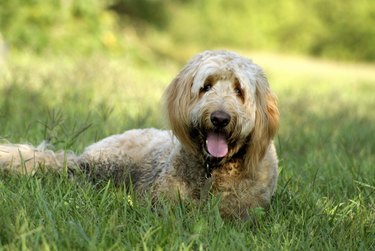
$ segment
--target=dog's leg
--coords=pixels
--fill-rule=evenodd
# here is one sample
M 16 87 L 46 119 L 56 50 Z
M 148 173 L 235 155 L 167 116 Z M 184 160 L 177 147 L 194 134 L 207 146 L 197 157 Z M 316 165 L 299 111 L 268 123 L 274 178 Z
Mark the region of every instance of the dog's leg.
M 115 184 L 119 185 L 124 183 L 129 184 L 135 182 L 138 176 L 137 171 L 138 169 L 130 157 L 121 153 L 108 155 L 106 158 L 99 152 L 90 156 L 87 154 L 77 156 L 72 153 L 68 153 L 63 151 L 55 152 L 46 149 L 46 145 L 42 144 L 37 147 L 25 144 L 0 144 L 0 169 L 10 170 L 11 171 L 24 174 L 33 174 L 41 167 L 59 171 L 66 168 L 70 174 L 76 175 L 78 171 L 82 173 L 95 183 L 102 181 L 112 180 Z
M 37 147 L 31 145 L 23 144 L 0 144 L 0 168 L 6 169 L 18 172 L 30 174 L 34 173 L 38 167 L 45 167 L 54 169 L 59 170 L 67 166 L 71 166 L 76 160 L 76 156 L 72 153 L 67 153 L 62 151 L 58 152 L 54 152 L 46 149 L 46 144 L 42 144 Z

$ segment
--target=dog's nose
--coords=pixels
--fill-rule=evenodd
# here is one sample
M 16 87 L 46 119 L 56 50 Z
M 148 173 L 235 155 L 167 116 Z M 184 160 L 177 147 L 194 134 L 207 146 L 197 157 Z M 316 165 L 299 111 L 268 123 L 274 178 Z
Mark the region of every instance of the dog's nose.
M 223 111 L 216 111 L 212 113 L 210 117 L 211 121 L 214 126 L 219 128 L 223 128 L 229 124 L 231 118 L 229 114 Z

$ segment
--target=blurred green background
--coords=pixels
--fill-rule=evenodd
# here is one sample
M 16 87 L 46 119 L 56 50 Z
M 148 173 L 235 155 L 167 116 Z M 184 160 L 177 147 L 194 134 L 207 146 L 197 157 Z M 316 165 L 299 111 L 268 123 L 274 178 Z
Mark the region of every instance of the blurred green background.
M 235 48 L 247 50 L 267 51 L 308 55 L 333 59 L 351 61 L 375 61 L 375 0 L 311 0 L 307 1 L 291 0 L 276 1 L 242 0 L 95 0 L 1 0 L 0 5 L 0 34 L 8 49 L 38 53 L 89 54 L 100 51 L 113 54 L 132 53 L 137 56 L 148 55 L 150 51 L 156 55 L 166 55 L 185 58 L 200 49 L 215 48 Z
M 284 0 L 280 1 L 236 0 L 0 0 L 0 142 L 25 142 L 36 145 L 46 139 L 54 150 L 67 149 L 80 153 L 88 145 L 114 133 L 121 133 L 127 129 L 148 127 L 167 128 L 160 106 L 164 89 L 190 57 L 205 49 L 223 49 L 233 50 L 251 58 L 264 69 L 273 91 L 277 94 L 281 116 L 279 131 L 275 141 L 279 158 L 280 175 L 277 192 L 265 218 L 262 211 L 248 224 L 223 224 L 207 204 L 207 210 L 187 210 L 168 203 L 163 216 L 141 207 L 129 208 L 124 201 L 123 191 L 111 193 L 92 186 L 78 186 L 70 180 L 15 178 L 0 174 L 0 250 L 106 250 L 115 249 L 142 250 L 146 249 L 185 250 L 219 250 L 226 246 L 230 250 L 375 250 L 375 167 L 375 95 L 375 0 Z

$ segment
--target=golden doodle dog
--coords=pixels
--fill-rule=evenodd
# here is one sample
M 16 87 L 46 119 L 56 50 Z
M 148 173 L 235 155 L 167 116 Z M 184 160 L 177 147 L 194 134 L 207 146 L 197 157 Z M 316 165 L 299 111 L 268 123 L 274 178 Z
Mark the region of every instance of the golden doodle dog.
M 223 217 L 246 217 L 250 208 L 267 206 L 275 189 L 278 176 L 278 161 L 273 140 L 278 126 L 279 116 L 275 95 L 271 91 L 266 78 L 261 68 L 250 60 L 232 52 L 222 51 L 205 51 L 192 58 L 167 88 L 164 96 L 167 116 L 171 131 L 152 129 L 134 129 L 121 134 L 108 137 L 87 147 L 81 155 L 61 152 L 55 153 L 41 147 L 7 144 L 0 145 L 0 165 L 4 168 L 33 172 L 36 166 L 41 165 L 59 169 L 66 167 L 70 169 L 78 168 L 98 178 L 106 176 L 118 182 L 131 182 L 137 193 L 149 193 L 153 196 L 181 197 L 201 201 L 209 194 L 220 196 L 219 210 Z

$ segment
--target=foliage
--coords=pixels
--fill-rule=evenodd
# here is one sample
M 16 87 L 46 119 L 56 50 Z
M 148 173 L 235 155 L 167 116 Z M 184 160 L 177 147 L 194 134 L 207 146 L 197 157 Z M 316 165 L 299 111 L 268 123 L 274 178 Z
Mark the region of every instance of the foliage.
M 117 24 L 114 16 L 107 12 L 105 1 L 85 0 L 66 1 L 60 0 L 14 0 L 10 1 L 1 1 L 0 6 L 0 30 L 10 46 L 19 49 L 24 49 L 38 52 L 59 51 L 67 51 L 71 50 L 78 51 L 82 53 L 94 50 L 98 50 L 104 47 L 116 47 L 116 38 L 115 29 Z
M 265 68 L 272 87 L 278 96 L 281 113 L 281 125 L 276 142 L 280 160 L 280 177 L 276 194 L 269 209 L 265 211 L 258 208 L 252 211 L 253 221 L 224 221 L 218 215 L 216 197 L 201 206 L 193 206 L 186 203 L 164 202 L 155 210 L 147 199 L 143 203 L 129 191 L 125 191 L 124 187 L 115 187 L 110 181 L 94 185 L 79 175 L 73 179 L 64 174 L 40 173 L 32 177 L 15 175 L 0 171 L 0 249 L 9 250 L 23 249 L 84 250 L 122 249 L 129 250 L 149 249 L 176 250 L 293 250 L 373 250 L 375 246 L 375 181 L 374 157 L 375 143 L 373 138 L 375 115 L 371 109 L 375 104 L 373 96 L 375 76 L 373 66 L 334 64 L 291 58 L 254 54 L 253 59 Z M 36 144 L 47 138 L 51 140 L 56 149 L 67 148 L 81 153 L 83 147 L 103 137 L 134 127 L 163 127 L 159 100 L 167 83 L 177 72 L 178 66 L 171 62 L 163 63 L 158 60 L 146 67 L 127 58 L 122 60 L 104 57 L 95 57 L 83 60 L 47 57 L 42 58 L 22 56 L 12 59 L 6 74 L 1 75 L 0 86 L 0 127 L 1 135 L 12 142 L 28 142 Z
M 230 47 L 238 47 L 255 50 L 267 50 L 296 52 L 319 56 L 349 60 L 375 60 L 375 10 L 375 2 L 366 0 L 332 1 L 317 0 L 311 1 L 287 0 L 283 1 L 264 1 L 252 0 L 248 1 L 234 0 L 229 1 L 225 0 L 218 1 L 214 0 L 200 1 L 188 1 L 184 8 L 179 8 L 170 23 L 170 31 L 173 37 L 185 44 L 196 43 L 205 47 L 219 46 Z
M 115 11 L 119 16 L 127 18 L 135 19 L 136 21 L 145 22 L 150 25 L 154 25 L 158 27 L 161 27 L 165 25 L 167 20 L 166 20 L 168 15 L 166 11 L 166 6 L 171 3 L 171 0 L 113 0 L 108 6 L 108 8 Z
M 50 51 L 61 51 L 65 53 L 92 53 L 93 51 L 128 52 L 129 48 L 139 45 L 137 37 L 158 53 L 163 52 L 165 47 L 180 51 L 188 47 L 210 48 L 215 47 L 239 47 L 244 49 L 284 51 L 338 59 L 375 61 L 375 2 L 370 0 L 325 1 L 321 0 L 304 1 L 292 0 L 279 1 L 237 0 L 181 0 L 177 1 L 165 0 L 74 0 L 13 0 L 0 2 L 0 32 L 11 47 L 41 52 Z M 165 40 L 171 40 L 166 45 Z

